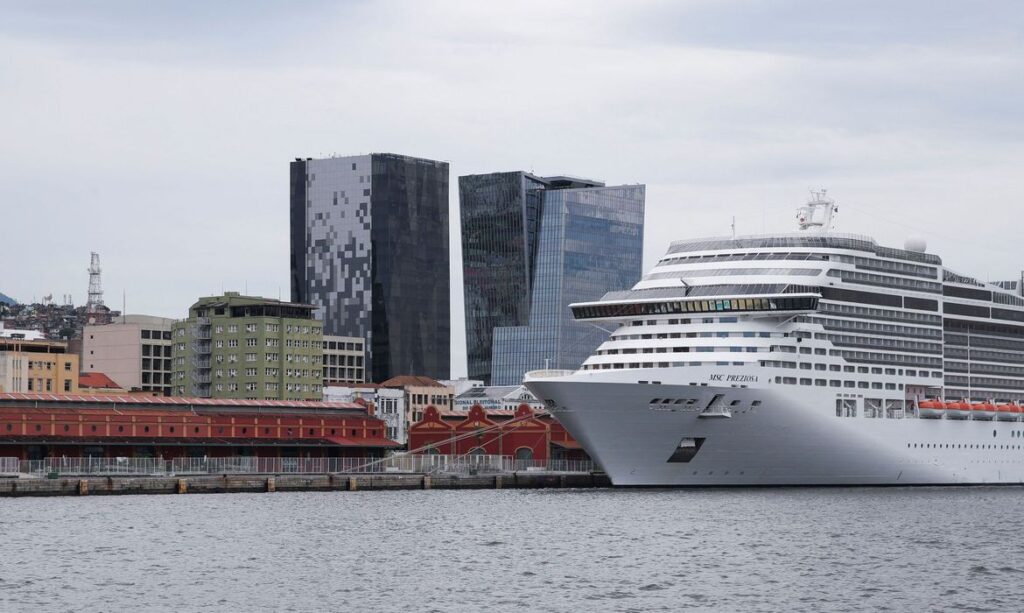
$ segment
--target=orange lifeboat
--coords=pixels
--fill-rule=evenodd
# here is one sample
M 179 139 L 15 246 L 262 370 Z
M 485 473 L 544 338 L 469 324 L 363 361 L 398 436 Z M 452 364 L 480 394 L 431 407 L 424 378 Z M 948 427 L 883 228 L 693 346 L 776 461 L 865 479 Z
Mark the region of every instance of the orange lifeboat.
M 945 415 L 946 409 L 945 404 L 938 400 L 925 400 L 920 402 L 918 406 L 919 410 L 919 416 L 922 418 L 941 418 Z
M 978 403 L 971 405 L 971 410 L 972 418 L 976 420 L 990 420 L 994 419 L 997 413 L 996 407 L 990 403 Z
M 947 417 L 953 419 L 968 419 L 972 413 L 970 404 L 966 402 L 947 402 L 945 404 Z
M 999 404 L 997 407 L 997 419 L 1000 421 L 1009 421 L 1013 422 L 1018 421 L 1021 413 L 1021 408 L 1015 404 Z

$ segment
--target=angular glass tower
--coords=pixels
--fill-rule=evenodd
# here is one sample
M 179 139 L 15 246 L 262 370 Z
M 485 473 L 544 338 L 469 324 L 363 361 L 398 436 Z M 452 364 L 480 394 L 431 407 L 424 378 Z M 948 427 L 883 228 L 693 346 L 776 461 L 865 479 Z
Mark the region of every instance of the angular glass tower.
M 518 385 L 527 371 L 544 368 L 576 369 L 608 335 L 592 326 L 575 322 L 568 308 L 569 303 L 599 299 L 605 292 L 632 286 L 641 277 L 645 186 L 637 185 L 607 187 L 598 182 L 566 177 L 538 177 L 521 171 L 459 177 L 464 273 L 468 376 L 495 385 Z
M 437 379 L 449 378 L 450 340 L 448 189 L 448 163 L 393 154 L 372 154 L 361 156 L 298 160 L 291 163 L 291 300 L 315 305 L 326 334 L 365 338 L 369 377 L 378 382 L 403 374 L 425 375 Z

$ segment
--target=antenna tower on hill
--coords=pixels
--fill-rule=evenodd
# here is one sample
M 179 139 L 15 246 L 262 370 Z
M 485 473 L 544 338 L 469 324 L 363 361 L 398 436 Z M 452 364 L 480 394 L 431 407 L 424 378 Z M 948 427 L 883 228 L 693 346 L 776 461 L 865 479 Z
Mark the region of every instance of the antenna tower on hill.
M 91 263 L 88 269 L 89 275 L 89 282 L 87 308 L 87 313 L 97 313 L 103 305 L 103 293 L 101 283 L 101 272 L 99 254 L 95 252 L 91 252 Z

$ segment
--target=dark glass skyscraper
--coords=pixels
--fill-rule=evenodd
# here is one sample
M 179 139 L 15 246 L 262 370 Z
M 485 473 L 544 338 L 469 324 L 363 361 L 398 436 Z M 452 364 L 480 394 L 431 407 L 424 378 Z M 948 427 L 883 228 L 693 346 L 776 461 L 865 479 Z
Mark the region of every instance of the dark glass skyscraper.
M 327 335 L 360 336 L 366 339 L 368 372 L 374 382 L 405 374 L 425 375 L 437 379 L 448 379 L 450 369 L 448 179 L 448 163 L 392 154 L 371 154 L 363 156 L 298 160 L 291 163 L 291 300 L 316 305 Z
M 576 369 L 608 335 L 595 327 L 574 322 L 568 307 L 569 303 L 599 299 L 605 292 L 632 286 L 641 277 L 645 186 L 639 185 L 606 187 L 602 183 L 565 177 L 538 177 L 521 171 L 459 177 L 462 232 L 468 369 L 469 377 L 497 385 L 518 385 L 526 371 L 544 368 Z

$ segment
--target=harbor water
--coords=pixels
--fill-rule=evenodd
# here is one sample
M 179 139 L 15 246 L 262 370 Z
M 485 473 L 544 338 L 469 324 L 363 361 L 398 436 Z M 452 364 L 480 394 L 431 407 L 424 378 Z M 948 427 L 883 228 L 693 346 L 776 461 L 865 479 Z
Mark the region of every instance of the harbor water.
M 0 499 L 0 611 L 241 611 L 657 611 L 700 610 L 787 611 L 934 610 L 1013 611 L 1024 608 L 1024 488 L 967 488 L 403 491 Z

